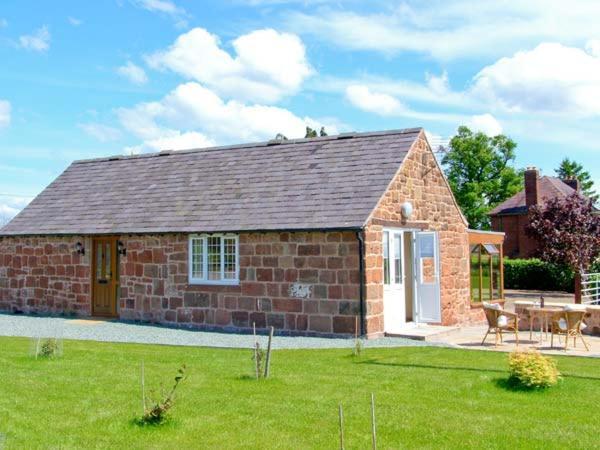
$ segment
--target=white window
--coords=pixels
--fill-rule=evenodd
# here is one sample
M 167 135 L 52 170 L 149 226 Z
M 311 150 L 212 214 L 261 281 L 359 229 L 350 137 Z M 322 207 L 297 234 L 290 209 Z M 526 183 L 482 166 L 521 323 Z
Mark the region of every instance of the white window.
M 192 235 L 189 239 L 189 283 L 194 284 L 239 284 L 239 263 L 238 236 L 229 234 L 203 234 L 201 235 Z

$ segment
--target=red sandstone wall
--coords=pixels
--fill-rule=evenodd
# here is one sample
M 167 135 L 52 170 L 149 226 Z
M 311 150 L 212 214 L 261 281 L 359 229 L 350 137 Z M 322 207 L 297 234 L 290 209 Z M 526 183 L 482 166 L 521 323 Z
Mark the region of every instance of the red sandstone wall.
M 355 319 L 360 310 L 358 241 L 354 232 L 272 233 L 241 233 L 240 238 L 240 284 L 236 286 L 188 285 L 188 238 L 185 234 L 153 236 L 145 235 L 120 237 L 127 250 L 127 255 L 120 258 L 120 284 L 119 317 L 127 319 L 210 328 L 215 327 L 238 329 L 252 327 L 253 321 L 259 329 L 271 325 L 278 329 L 301 333 L 354 333 Z M 88 253 L 92 247 L 80 237 L 67 238 L 4 238 L 0 240 L 0 310 L 49 313 L 74 313 L 88 316 L 91 312 L 89 253 L 82 257 L 75 253 L 75 242 L 85 242 Z M 302 286 L 307 294 L 305 299 L 295 293 L 294 286 Z
M 121 318 L 169 323 L 238 328 L 250 328 L 254 322 L 258 328 L 270 326 L 295 332 L 336 333 L 354 333 L 355 318 L 359 310 L 358 243 L 355 234 L 350 232 L 274 233 L 242 233 L 239 238 L 240 246 L 240 286 L 188 285 L 188 235 L 138 236 L 122 238 L 128 255 L 121 260 Z M 308 288 L 308 298 L 297 298 L 291 289 L 296 284 Z
M 366 251 L 365 255 L 367 312 L 366 323 L 367 335 L 376 336 L 383 333 L 383 287 L 382 282 L 383 264 L 382 234 L 384 226 L 412 228 L 418 227 L 425 230 L 434 230 L 439 232 L 441 284 L 442 324 L 448 325 L 478 322 L 484 319 L 481 308 L 471 308 L 469 290 L 469 250 L 467 228 L 462 219 L 446 182 L 423 135 L 416 143 L 371 218 L 366 229 Z M 406 201 L 411 201 L 414 211 L 408 225 L 401 217 L 400 206 Z
M 53 238 L 0 238 L 0 310 L 17 312 L 60 313 L 82 315 L 89 315 L 91 311 L 90 289 L 89 255 L 81 256 L 76 253 L 74 245 L 78 242 L 88 243 L 83 237 Z

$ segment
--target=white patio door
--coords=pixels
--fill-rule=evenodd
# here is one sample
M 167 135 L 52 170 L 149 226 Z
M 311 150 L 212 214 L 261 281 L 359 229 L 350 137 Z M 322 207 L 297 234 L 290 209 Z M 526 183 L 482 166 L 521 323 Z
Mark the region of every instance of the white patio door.
M 403 246 L 403 232 L 400 230 L 384 230 L 383 235 L 383 257 L 384 299 L 384 331 L 388 333 L 392 333 L 400 331 L 405 324 L 405 294 L 403 258 L 404 253 Z
M 416 265 L 417 317 L 419 322 L 441 322 L 440 279 L 440 272 L 439 249 L 438 237 L 436 232 L 416 232 L 416 248 L 415 261 Z

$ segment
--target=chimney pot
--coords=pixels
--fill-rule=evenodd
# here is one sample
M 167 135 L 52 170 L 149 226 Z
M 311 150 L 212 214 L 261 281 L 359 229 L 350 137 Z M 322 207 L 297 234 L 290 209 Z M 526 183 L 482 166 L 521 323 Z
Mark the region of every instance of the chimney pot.
M 531 166 L 526 169 L 524 174 L 525 194 L 526 204 L 527 208 L 535 206 L 539 203 L 539 173 L 536 167 Z

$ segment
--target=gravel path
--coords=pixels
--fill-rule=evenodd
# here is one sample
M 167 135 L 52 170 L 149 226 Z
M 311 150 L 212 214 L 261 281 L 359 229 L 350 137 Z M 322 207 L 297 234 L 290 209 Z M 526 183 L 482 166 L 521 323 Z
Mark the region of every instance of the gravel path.
M 88 340 L 110 342 L 214 347 L 227 348 L 249 348 L 253 346 L 253 335 L 216 332 L 210 332 L 170 328 L 162 326 L 87 319 L 72 319 L 52 317 L 44 317 L 4 314 L 0 314 L 0 336 L 39 337 L 56 337 L 65 339 Z M 276 336 L 273 342 L 273 349 L 352 348 L 354 339 L 338 338 Z M 378 339 L 363 341 L 364 347 L 395 347 L 432 345 L 425 342 L 401 338 L 386 337 Z M 267 336 L 260 336 L 261 342 L 266 343 Z

